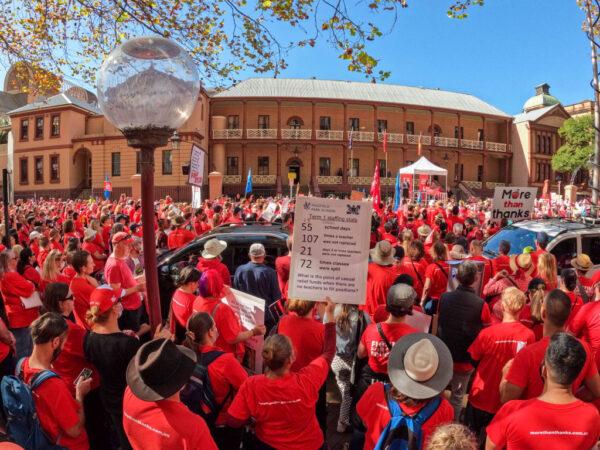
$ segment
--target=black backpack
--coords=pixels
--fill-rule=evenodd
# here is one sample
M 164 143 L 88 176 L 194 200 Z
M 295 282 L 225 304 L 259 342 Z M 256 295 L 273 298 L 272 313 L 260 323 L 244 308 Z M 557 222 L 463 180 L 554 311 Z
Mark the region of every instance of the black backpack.
M 214 427 L 217 418 L 222 408 L 231 396 L 231 389 L 221 404 L 217 403 L 210 381 L 208 369 L 209 365 L 226 352 L 216 350 L 201 354 L 197 362 L 191 377 L 187 384 L 182 390 L 180 394 L 181 401 L 194 413 L 200 415 L 205 421 L 210 428 Z

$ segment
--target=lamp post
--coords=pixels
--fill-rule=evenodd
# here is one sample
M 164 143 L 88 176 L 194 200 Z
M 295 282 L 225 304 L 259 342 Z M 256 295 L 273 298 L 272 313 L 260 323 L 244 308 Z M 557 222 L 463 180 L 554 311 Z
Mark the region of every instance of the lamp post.
M 146 272 L 147 297 L 151 326 L 153 330 L 162 322 L 159 293 L 154 230 L 154 157 L 155 149 L 166 145 L 176 129 L 182 126 L 191 115 L 195 106 L 200 88 L 198 71 L 189 55 L 176 42 L 160 37 L 141 37 L 129 40 L 114 49 L 103 62 L 98 77 L 97 89 L 99 106 L 107 120 L 124 134 L 130 147 L 140 149 L 141 169 L 142 220 L 145 225 L 143 235 L 143 244 Z
M 172 172 L 173 158 L 173 154 L 176 153 L 178 158 L 179 163 L 181 164 L 181 155 L 179 151 L 180 149 L 181 138 L 176 129 L 170 139 L 171 147 L 172 151 L 171 156 L 171 174 Z M 177 185 L 177 202 L 181 201 L 180 194 L 180 186 L 181 182 L 180 175 L 177 176 L 179 181 Z

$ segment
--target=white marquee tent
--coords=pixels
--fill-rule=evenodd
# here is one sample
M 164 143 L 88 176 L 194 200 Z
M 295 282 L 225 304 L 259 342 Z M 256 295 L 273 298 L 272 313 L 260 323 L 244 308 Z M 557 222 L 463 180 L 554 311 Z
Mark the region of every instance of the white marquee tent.
M 415 182 L 415 176 L 422 175 L 437 176 L 441 176 L 445 177 L 446 192 L 447 190 L 447 177 L 448 173 L 447 169 L 445 169 L 434 164 L 425 157 L 423 155 L 419 160 L 412 164 L 399 170 L 401 176 L 404 175 L 413 175 L 413 187 Z

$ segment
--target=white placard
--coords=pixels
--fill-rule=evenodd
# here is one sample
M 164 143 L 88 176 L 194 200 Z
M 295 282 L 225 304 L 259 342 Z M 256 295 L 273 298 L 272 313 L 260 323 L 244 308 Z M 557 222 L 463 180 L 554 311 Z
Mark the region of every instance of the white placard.
M 370 203 L 358 201 L 331 199 L 312 197 L 298 197 L 296 201 L 294 227 L 294 247 L 291 261 L 288 297 L 316 301 L 321 300 L 328 296 L 337 303 L 364 304 L 366 300 L 366 287 L 372 207 Z
M 264 212 L 262 213 L 261 218 L 269 222 L 271 222 L 275 216 L 275 213 L 277 209 L 277 205 L 275 202 L 271 201 L 268 205 Z
M 204 177 L 205 151 L 196 145 L 194 144 L 191 150 L 190 164 L 190 168 L 188 180 L 188 184 L 201 187 L 203 185 Z
M 494 222 L 499 222 L 504 218 L 513 222 L 523 220 L 531 219 L 538 188 L 522 187 L 515 187 L 507 186 L 505 187 L 496 187 L 492 204 L 491 219 Z
M 197 209 L 201 207 L 202 201 L 201 194 L 202 188 L 198 186 L 192 185 L 191 188 L 191 195 L 192 193 L 191 204 L 192 208 Z
M 250 330 L 256 326 L 260 325 L 264 325 L 265 307 L 265 300 L 240 291 L 229 288 L 222 301 L 229 305 L 240 319 L 241 324 L 245 329 Z M 263 367 L 262 351 L 264 343 L 264 336 L 255 336 L 245 341 L 244 340 L 245 351 L 242 363 L 244 367 L 254 374 L 261 374 Z

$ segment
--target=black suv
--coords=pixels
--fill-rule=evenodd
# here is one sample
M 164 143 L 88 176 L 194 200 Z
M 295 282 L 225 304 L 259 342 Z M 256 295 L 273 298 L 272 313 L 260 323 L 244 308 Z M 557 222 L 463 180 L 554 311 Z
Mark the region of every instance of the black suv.
M 264 245 L 267 253 L 266 264 L 274 268 L 275 259 L 287 253 L 286 240 L 291 231 L 279 224 L 254 224 L 228 225 L 223 225 L 216 228 L 178 249 L 164 253 L 158 256 L 158 266 L 159 286 L 162 314 L 165 319 L 168 315 L 170 302 L 178 279 L 180 270 L 184 267 L 191 264 L 196 266 L 201 253 L 204 247 L 204 243 L 210 239 L 214 238 L 227 242 L 227 248 L 221 255 L 223 263 L 227 266 L 231 274 L 232 278 L 237 267 L 249 261 L 248 253 L 250 245 L 254 243 L 260 243 Z

